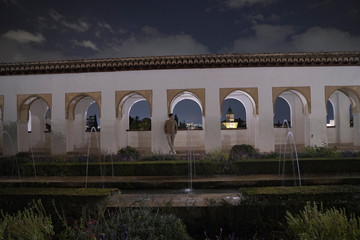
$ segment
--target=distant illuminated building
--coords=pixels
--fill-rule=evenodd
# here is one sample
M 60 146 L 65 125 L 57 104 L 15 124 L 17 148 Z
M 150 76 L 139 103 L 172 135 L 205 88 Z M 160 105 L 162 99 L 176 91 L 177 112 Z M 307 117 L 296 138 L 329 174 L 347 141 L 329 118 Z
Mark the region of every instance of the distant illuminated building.
M 237 128 L 238 126 L 238 122 L 235 122 L 235 120 L 234 115 L 230 106 L 229 106 L 228 110 L 226 114 L 226 121 L 222 123 L 225 127 L 226 128 Z

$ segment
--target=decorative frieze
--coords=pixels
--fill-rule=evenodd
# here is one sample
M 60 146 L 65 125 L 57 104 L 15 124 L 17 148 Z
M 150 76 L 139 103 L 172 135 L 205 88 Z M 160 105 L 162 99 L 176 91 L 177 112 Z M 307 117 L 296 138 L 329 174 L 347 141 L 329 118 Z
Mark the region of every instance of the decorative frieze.
M 337 66 L 341 65 L 360 66 L 360 52 L 321 52 L 319 53 L 279 53 L 257 54 L 232 54 L 210 55 L 163 56 L 153 57 L 120 58 L 106 59 L 69 60 L 59 61 L 38 62 L 4 63 L 0 63 L 0 75 L 19 75 L 42 74 L 76 73 L 91 72 L 127 71 L 136 70 L 178 69 L 193 68 L 225 68 L 248 67 L 268 67 L 291 66 Z

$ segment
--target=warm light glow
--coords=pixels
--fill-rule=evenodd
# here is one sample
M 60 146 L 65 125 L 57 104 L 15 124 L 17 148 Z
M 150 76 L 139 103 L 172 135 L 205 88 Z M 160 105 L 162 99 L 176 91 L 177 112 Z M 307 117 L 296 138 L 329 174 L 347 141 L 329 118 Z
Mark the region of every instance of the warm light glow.
M 227 128 L 237 128 L 238 126 L 238 122 L 223 122 L 222 124 Z

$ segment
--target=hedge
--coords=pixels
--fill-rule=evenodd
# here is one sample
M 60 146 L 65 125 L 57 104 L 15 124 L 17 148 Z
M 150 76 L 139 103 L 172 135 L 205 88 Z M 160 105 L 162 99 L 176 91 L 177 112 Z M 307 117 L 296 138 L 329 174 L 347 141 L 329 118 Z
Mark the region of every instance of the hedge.
M 123 162 L 106 162 L 101 164 L 94 162 L 90 162 L 88 166 L 88 176 L 112 176 L 113 171 L 115 176 L 183 176 L 188 174 L 188 162 L 184 160 L 174 160 L 170 161 L 155 161 Z M 226 168 L 223 162 L 207 161 L 199 160 L 195 162 L 195 169 L 197 175 L 209 176 L 217 174 L 231 174 L 240 175 L 263 174 L 277 174 L 279 169 L 279 160 L 269 159 L 248 159 L 235 162 L 231 164 L 227 163 Z M 300 169 L 301 175 L 308 174 L 326 173 L 333 174 L 348 174 L 355 173 L 360 171 L 360 158 L 347 158 L 345 159 L 303 159 L 299 160 Z M 86 163 L 41 163 L 35 163 L 37 176 L 86 176 Z M 4 161 L 0 161 L 0 175 L 17 177 L 18 174 L 15 162 Z M 34 167 L 31 161 L 26 163 L 19 163 L 20 176 L 34 176 Z M 292 173 L 292 160 L 286 160 L 285 165 L 285 173 Z M 282 167 L 283 161 L 280 162 Z
M 219 234 L 219 227 L 222 227 L 224 233 L 233 233 L 241 239 L 254 239 L 254 234 L 257 233 L 257 239 L 286 239 L 286 224 L 285 217 L 286 211 L 296 214 L 303 209 L 307 202 L 313 203 L 314 201 L 318 204 L 323 203 L 324 208 L 345 208 L 347 213 L 352 213 L 360 217 L 360 207 L 358 203 L 360 196 L 360 189 L 356 187 L 348 185 L 333 185 L 329 186 L 314 186 L 292 187 L 265 187 L 243 188 L 239 189 L 239 196 L 241 200 L 239 205 L 230 205 L 225 202 L 207 207 L 195 208 L 172 208 L 167 210 L 175 213 L 183 219 L 191 235 L 196 239 L 203 239 L 204 237 L 199 229 L 205 230 L 209 235 L 214 236 Z
M 120 191 L 117 189 L 111 188 L 107 189 L 83 188 L 0 188 L 0 208 L 9 213 L 13 213 L 20 209 L 22 209 L 27 206 L 27 204 L 33 200 L 41 199 L 43 205 L 46 210 L 52 212 L 53 218 L 55 214 L 54 204 L 60 212 L 64 211 L 72 218 L 76 218 L 81 216 L 81 211 L 85 208 L 91 208 L 95 206 L 99 203 L 106 200 L 111 195 Z

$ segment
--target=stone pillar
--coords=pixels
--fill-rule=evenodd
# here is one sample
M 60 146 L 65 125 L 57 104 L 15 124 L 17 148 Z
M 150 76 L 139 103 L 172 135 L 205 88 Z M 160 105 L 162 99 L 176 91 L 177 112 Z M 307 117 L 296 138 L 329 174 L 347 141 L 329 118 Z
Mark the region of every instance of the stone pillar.
M 326 108 L 325 95 L 324 86 L 318 85 L 313 85 L 311 89 L 311 107 L 312 109 L 310 117 L 310 146 L 320 146 L 328 144 L 327 134 L 326 117 Z
M 128 124 L 128 120 L 126 118 L 129 116 L 122 116 L 116 120 L 116 134 L 117 148 L 118 150 L 124 147 L 128 146 L 127 135 Z
M 100 141 L 101 151 L 104 153 L 116 153 L 118 149 L 116 139 L 116 121 L 115 100 L 115 96 L 114 92 L 103 92 L 101 95 L 101 103 L 100 110 L 101 114 L 100 123 Z
M 304 116 L 304 146 L 307 147 L 311 145 L 311 141 L 310 138 L 311 140 L 310 127 L 310 117 L 311 115 L 306 112 Z
M 20 119 L 17 123 L 17 131 L 18 147 L 18 151 L 21 152 L 28 152 L 29 150 L 30 143 L 29 140 L 28 125 L 28 121 L 20 121 Z
M 66 144 L 67 136 L 66 138 L 67 128 L 67 122 L 65 112 L 65 94 L 62 92 L 58 92 L 54 91 L 52 94 L 52 98 L 51 121 L 51 155 L 62 155 L 66 154 L 67 149 Z
M 153 89 L 153 104 L 151 122 L 151 143 L 152 141 L 151 149 L 153 153 L 168 153 L 169 149 L 165 134 L 163 128 L 165 122 L 168 118 L 167 105 L 167 89 Z M 176 143 L 176 136 L 175 141 Z
M 205 131 L 205 135 L 204 139 L 205 143 L 205 151 L 208 152 L 212 151 L 212 150 L 221 148 L 221 128 L 220 121 L 221 117 L 219 97 L 219 89 L 211 88 L 206 89 L 205 107 L 206 105 L 204 121 L 205 125 L 203 127 Z
M 258 88 L 259 104 L 259 120 L 258 143 L 257 147 L 260 152 L 269 152 L 274 151 L 274 131 L 273 120 L 274 112 L 273 114 L 272 93 L 272 88 L 269 86 L 263 86 Z

